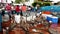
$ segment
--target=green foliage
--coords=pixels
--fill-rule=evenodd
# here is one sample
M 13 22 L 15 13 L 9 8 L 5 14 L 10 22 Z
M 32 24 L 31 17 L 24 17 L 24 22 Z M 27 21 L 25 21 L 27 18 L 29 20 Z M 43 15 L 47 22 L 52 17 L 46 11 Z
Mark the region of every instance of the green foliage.
M 40 2 L 36 3 L 40 5 L 40 7 L 43 6 L 42 2 Z
M 35 2 L 31 4 L 33 5 L 31 6 L 35 6 L 34 7 L 38 4 L 40 5 L 40 7 L 44 5 L 40 2 Z
M 51 3 L 48 2 L 44 3 L 44 6 L 50 6 L 50 4 Z
M 34 6 L 35 7 L 37 3 L 38 2 L 35 2 L 31 4 Z
M 16 3 L 19 3 L 23 0 L 15 0 Z
M 33 4 L 31 5 L 35 7 L 37 3 L 38 4 L 40 5 L 40 7 L 45 6 L 50 6 L 50 2 L 34 2 L 35 3 L 31 3 Z

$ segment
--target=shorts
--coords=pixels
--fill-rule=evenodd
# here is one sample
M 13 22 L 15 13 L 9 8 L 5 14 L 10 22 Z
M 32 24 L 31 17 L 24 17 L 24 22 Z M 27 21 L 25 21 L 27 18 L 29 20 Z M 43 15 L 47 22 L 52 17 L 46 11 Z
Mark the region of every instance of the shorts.
M 16 11 L 14 10 L 12 10 L 12 14 L 16 14 Z

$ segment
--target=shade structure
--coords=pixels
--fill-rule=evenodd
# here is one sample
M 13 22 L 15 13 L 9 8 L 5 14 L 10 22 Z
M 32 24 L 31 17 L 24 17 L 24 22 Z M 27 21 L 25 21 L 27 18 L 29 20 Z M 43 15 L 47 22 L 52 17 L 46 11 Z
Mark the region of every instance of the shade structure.
M 47 6 L 41 7 L 42 12 L 43 11 L 47 11 L 56 12 L 60 12 L 60 6 L 54 5 L 52 6 Z

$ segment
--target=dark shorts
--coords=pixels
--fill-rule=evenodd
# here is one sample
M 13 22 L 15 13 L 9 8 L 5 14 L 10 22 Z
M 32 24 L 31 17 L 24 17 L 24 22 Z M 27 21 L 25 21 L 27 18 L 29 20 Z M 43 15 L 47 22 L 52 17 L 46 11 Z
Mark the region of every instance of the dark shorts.
M 20 14 L 22 12 L 16 12 L 16 14 Z
M 14 10 L 12 10 L 12 14 L 16 14 L 16 11 Z

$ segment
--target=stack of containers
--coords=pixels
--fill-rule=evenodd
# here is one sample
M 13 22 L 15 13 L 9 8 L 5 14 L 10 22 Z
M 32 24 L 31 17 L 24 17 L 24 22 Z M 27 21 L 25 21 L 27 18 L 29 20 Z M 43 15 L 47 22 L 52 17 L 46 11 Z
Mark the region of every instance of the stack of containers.
M 53 22 L 51 23 L 56 23 L 57 25 L 58 21 L 58 17 L 54 16 L 51 15 L 51 12 L 47 11 L 45 12 L 42 13 L 43 18 L 44 16 L 45 18 L 48 22 L 51 21 Z
M 52 16 L 51 17 L 47 16 L 47 20 L 48 22 L 51 21 L 53 22 L 51 23 L 58 24 L 58 17 Z
M 42 16 L 46 18 L 47 20 L 47 16 L 51 17 L 52 16 L 50 11 L 44 11 L 43 13 L 42 11 Z

